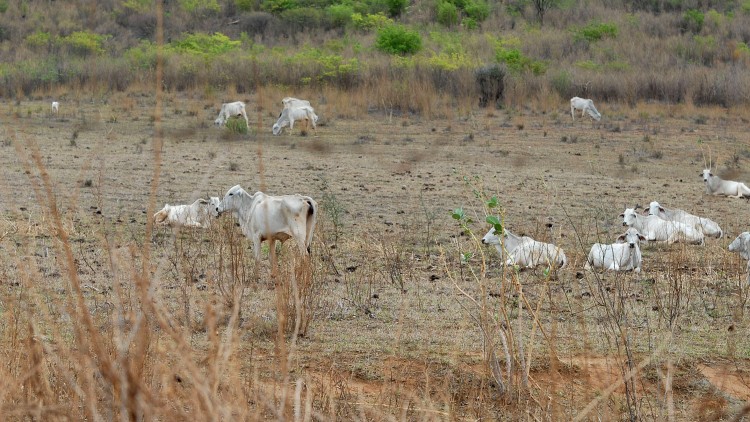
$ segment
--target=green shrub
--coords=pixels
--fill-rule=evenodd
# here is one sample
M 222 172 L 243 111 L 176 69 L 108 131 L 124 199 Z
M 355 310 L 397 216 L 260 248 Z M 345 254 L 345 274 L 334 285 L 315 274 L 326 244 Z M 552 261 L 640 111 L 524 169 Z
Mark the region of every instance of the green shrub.
M 157 60 L 157 46 L 153 43 L 147 40 L 142 40 L 140 44 L 127 50 L 124 55 L 133 70 L 152 70 L 156 68 Z
M 216 0 L 179 0 L 179 3 L 182 8 L 189 13 L 204 12 L 217 12 L 221 11 L 221 7 Z
M 60 42 L 63 46 L 67 47 L 68 51 L 74 54 L 82 56 L 87 56 L 93 54 L 101 54 L 105 52 L 103 45 L 104 41 L 112 37 L 108 35 L 101 35 L 86 31 L 78 31 L 66 36 L 60 38 Z
M 8 7 L 8 1 L 6 0 L 0 0 L 0 13 L 4 13 L 7 11 Z
M 394 17 L 400 16 L 409 4 L 409 0 L 385 0 L 389 16 Z
M 705 18 L 704 14 L 698 10 L 691 9 L 684 12 L 682 18 L 681 22 L 680 27 L 683 32 L 691 32 L 696 33 L 700 32 L 703 26 Z
M 354 10 L 351 5 L 341 4 L 334 4 L 336 5 L 331 5 L 326 8 L 325 11 L 328 17 L 333 25 L 339 27 L 344 27 L 348 25 L 352 22 L 352 15 L 354 14 Z
M 278 14 L 286 10 L 290 10 L 298 7 L 298 3 L 294 0 L 264 0 L 261 4 L 261 9 L 266 12 Z
M 376 41 L 376 47 L 380 50 L 389 54 L 397 54 L 401 55 L 414 54 L 421 50 L 422 46 L 422 41 L 418 31 L 411 30 L 404 26 L 396 24 L 384 27 L 379 30 Z
M 237 8 L 241 11 L 246 12 L 252 12 L 255 6 L 255 1 L 253 0 L 235 0 L 235 4 Z
M 213 56 L 229 52 L 239 47 L 242 41 L 234 41 L 225 35 L 220 33 L 215 33 L 212 35 L 201 33 L 186 35 L 182 40 L 175 41 L 168 45 L 169 49 L 177 52 L 194 54 L 198 55 Z
M 245 121 L 244 117 L 232 116 L 226 121 L 225 128 L 229 132 L 235 134 L 247 134 L 249 129 Z
M 611 23 L 589 23 L 589 24 L 581 28 L 574 29 L 574 39 L 577 41 L 584 40 L 590 42 L 598 41 L 606 37 L 612 38 L 616 38 L 618 33 L 618 29 L 616 25 Z
M 499 45 L 496 49 L 496 60 L 500 63 L 505 63 L 508 69 L 515 73 L 520 73 L 526 71 L 530 71 L 536 75 L 540 75 L 546 73 L 546 64 L 541 61 L 537 61 L 527 57 L 518 49 L 514 48 L 506 48 Z
M 31 48 L 38 47 L 45 47 L 49 45 L 51 41 L 51 37 L 49 32 L 44 32 L 39 30 L 34 33 L 27 36 L 25 40 L 28 46 L 33 47 Z
M 458 8 L 454 4 L 449 1 L 440 1 L 437 6 L 437 22 L 445 26 L 450 27 L 458 24 Z
M 468 0 L 463 7 L 467 17 L 476 21 L 481 22 L 485 20 L 489 17 L 490 12 L 490 8 L 485 0 Z M 466 19 L 464 19 L 464 24 L 466 24 Z
M 375 29 L 380 29 L 393 24 L 393 20 L 389 18 L 381 13 L 375 14 L 369 14 L 363 15 L 359 13 L 354 13 L 351 17 L 352 23 L 354 27 L 360 30 L 369 31 Z
M 131 11 L 139 13 L 147 13 L 152 10 L 153 4 L 153 0 L 127 0 L 122 3 L 123 7 Z

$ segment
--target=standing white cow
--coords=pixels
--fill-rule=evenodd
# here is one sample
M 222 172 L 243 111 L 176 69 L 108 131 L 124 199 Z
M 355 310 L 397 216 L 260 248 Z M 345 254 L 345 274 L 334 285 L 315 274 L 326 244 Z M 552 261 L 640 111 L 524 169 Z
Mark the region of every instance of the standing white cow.
M 595 243 L 591 248 L 585 265 L 585 269 L 589 270 L 593 268 L 616 271 L 629 271 L 640 272 L 642 257 L 639 245 L 639 241 L 646 241 L 645 237 L 639 233 L 636 229 L 631 227 L 623 234 L 619 236 L 614 244 L 607 244 Z
M 748 284 L 750 284 L 750 232 L 743 232 L 733 240 L 728 247 L 728 251 L 738 253 L 743 259 L 747 260 L 746 267 L 746 272 L 748 272 Z
M 596 121 L 600 121 L 601 115 L 595 107 L 593 101 L 590 99 L 586 99 L 578 97 L 573 97 L 570 101 L 571 111 L 571 115 L 574 121 L 575 119 L 575 110 L 581 110 L 581 117 L 583 117 L 587 114 Z
M 59 114 L 59 102 L 57 101 L 53 101 L 51 104 L 51 110 L 52 114 L 57 115 Z
M 518 236 L 504 229 L 501 236 L 496 235 L 495 229 L 493 226 L 482 239 L 482 243 L 495 246 L 502 258 L 507 250 L 508 257 L 503 264 L 508 265 L 517 265 L 522 268 L 532 268 L 541 265 L 563 268 L 567 263 L 567 259 L 562 249 L 552 244 L 537 241 L 527 236 Z
M 646 215 L 655 215 L 667 221 L 676 221 L 693 227 L 702 231 L 704 235 L 709 237 L 722 238 L 723 232 L 718 224 L 712 220 L 694 215 L 680 209 L 663 207 L 656 201 L 652 201 L 649 205 L 649 209 L 645 211 Z
M 283 109 L 277 121 L 272 128 L 272 133 L 275 135 L 279 135 L 284 127 L 289 126 L 290 128 L 289 134 L 291 135 L 295 121 L 305 120 L 309 124 L 311 124 L 316 137 L 317 135 L 316 124 L 318 117 L 314 112 L 313 108 L 309 106 L 300 106 L 302 107 L 288 108 Z
M 289 238 L 294 238 L 302 255 L 309 255 L 317 214 L 317 203 L 311 198 L 307 196 L 295 195 L 271 196 L 259 191 L 251 195 L 239 185 L 235 185 L 227 191 L 225 196 L 216 209 L 217 213 L 231 212 L 238 217 L 242 233 L 253 241 L 253 250 L 256 260 L 260 259 L 262 241 L 268 241 L 272 261 L 275 261 L 275 244 L 277 240 L 283 242 Z
M 306 100 L 299 99 L 292 97 L 286 97 L 282 99 L 282 103 L 283 109 L 291 108 L 304 107 L 311 107 L 310 101 Z
M 215 126 L 224 126 L 229 118 L 235 116 L 241 116 L 245 119 L 248 129 L 249 127 L 249 121 L 247 116 L 245 107 L 246 107 L 245 103 L 240 101 L 229 103 L 223 103 L 221 106 L 220 112 L 218 116 L 215 121 Z
M 750 197 L 750 189 L 744 183 L 732 181 L 724 180 L 712 173 L 710 169 L 704 169 L 702 174 L 706 188 L 706 193 L 713 195 L 725 195 L 733 198 Z
M 682 242 L 702 245 L 704 242 L 704 236 L 701 231 L 685 224 L 674 221 L 667 221 L 662 219 L 655 215 L 644 216 L 637 214 L 634 208 L 628 208 L 619 216 L 623 218 L 623 226 L 633 227 L 650 241 L 665 241 L 669 243 Z
M 153 218 L 155 223 L 159 225 L 168 225 L 174 227 L 180 226 L 206 228 L 210 226 L 212 218 L 218 217 L 217 207 L 220 203 L 219 197 L 210 197 L 209 201 L 202 198 L 189 205 L 173 205 L 165 204 L 163 209 L 154 214 Z

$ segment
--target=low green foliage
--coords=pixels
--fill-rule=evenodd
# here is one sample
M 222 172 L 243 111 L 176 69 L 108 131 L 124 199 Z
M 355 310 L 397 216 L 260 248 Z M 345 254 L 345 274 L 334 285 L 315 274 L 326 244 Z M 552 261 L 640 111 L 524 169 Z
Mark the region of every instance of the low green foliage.
M 501 46 L 497 46 L 495 51 L 496 55 L 496 60 L 500 63 L 504 63 L 511 72 L 520 73 L 529 71 L 536 75 L 541 75 L 545 73 L 547 68 L 546 64 L 542 61 L 534 60 L 524 55 L 519 49 L 511 48 L 506 48 Z
M 244 135 L 248 133 L 248 127 L 244 118 L 245 117 L 241 117 L 233 116 L 226 121 L 225 128 L 229 132 L 235 134 L 242 134 Z
M 124 56 L 129 63 L 132 69 L 148 70 L 152 70 L 156 68 L 157 60 L 157 46 L 149 40 L 142 40 L 140 44 L 127 50 L 124 55 Z
M 338 27 L 344 27 L 352 23 L 352 15 L 354 14 L 354 10 L 353 6 L 345 4 L 335 4 L 328 6 L 325 10 L 326 14 L 328 15 L 330 19 L 332 24 Z
M 683 31 L 688 32 L 699 33 L 703 27 L 705 16 L 700 10 L 691 9 L 684 12 L 682 17 L 681 28 Z
M 466 14 L 467 18 L 474 20 L 477 22 L 481 22 L 485 20 L 489 17 L 490 12 L 490 8 L 487 2 L 483 0 L 467 0 L 464 6 L 464 10 Z M 467 21 L 465 17 L 464 22 Z
M 577 28 L 573 28 L 572 31 L 574 35 L 574 40 L 579 41 L 595 42 L 606 38 L 616 38 L 618 33 L 618 27 L 612 23 L 598 23 L 592 22 L 583 27 Z
M 440 1 L 437 5 L 437 21 L 442 25 L 449 27 L 457 25 L 459 21 L 458 9 L 455 4 L 449 1 Z
M 153 9 L 153 0 L 126 0 L 121 4 L 124 8 L 134 12 L 141 13 L 147 13 Z
M 67 36 L 60 37 L 59 42 L 61 45 L 67 48 L 69 52 L 81 56 L 95 55 L 102 54 L 105 52 L 103 45 L 105 41 L 112 37 L 108 35 L 102 35 L 86 31 L 76 31 Z
M 389 54 L 407 55 L 416 53 L 420 51 L 422 47 L 422 41 L 419 33 L 415 30 L 411 30 L 402 25 L 391 25 L 383 28 L 378 31 L 378 35 L 376 41 L 376 46 L 379 50 Z
M 354 13 L 351 17 L 352 24 L 357 29 L 365 31 L 375 30 L 379 30 L 388 26 L 393 25 L 393 20 L 381 13 L 375 14 L 369 14 L 363 15 L 359 13 Z
M 52 42 L 52 38 L 49 32 L 45 32 L 43 31 L 37 30 L 37 32 L 31 34 L 26 37 L 25 41 L 27 45 L 33 48 L 38 47 L 43 47 L 47 46 Z
M 256 2 L 253 0 L 235 0 L 235 4 L 238 9 L 244 12 L 249 12 L 253 11 Z
M 173 51 L 198 55 L 213 56 L 229 52 L 236 49 L 241 45 L 241 41 L 235 41 L 223 34 L 217 32 L 212 35 L 200 33 L 186 35 L 182 40 L 175 41 L 169 44 L 168 48 Z
M 190 13 L 203 12 L 218 12 L 221 10 L 221 6 L 218 4 L 217 0 L 179 0 L 180 6 L 186 11 Z
M 271 13 L 279 13 L 284 11 L 293 9 L 299 7 L 297 1 L 293 0 L 264 0 L 261 4 L 261 10 Z

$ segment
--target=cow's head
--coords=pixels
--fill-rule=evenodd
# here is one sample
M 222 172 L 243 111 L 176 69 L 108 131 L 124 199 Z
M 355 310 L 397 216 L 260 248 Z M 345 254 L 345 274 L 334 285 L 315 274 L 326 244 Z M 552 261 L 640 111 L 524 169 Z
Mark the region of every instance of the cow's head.
M 277 123 L 273 125 L 272 130 L 273 135 L 278 135 L 281 133 L 282 127 Z
M 500 245 L 502 242 L 501 238 L 497 235 L 496 236 L 496 231 L 494 227 L 491 227 L 489 230 L 482 239 L 482 243 L 484 244 L 493 245 Z
M 649 208 L 644 210 L 644 215 L 656 215 L 658 216 L 660 212 L 665 212 L 665 209 L 662 207 L 660 205 L 657 201 L 652 201 L 649 206 Z
M 240 185 L 236 185 L 229 189 L 222 200 L 216 206 L 217 216 L 227 211 L 238 211 L 241 204 L 241 197 L 240 199 L 241 194 L 244 190 Z
M 209 214 L 214 217 L 218 217 L 219 215 L 219 209 L 221 204 L 221 200 L 217 197 L 210 197 L 208 201 L 207 200 L 209 210 Z
M 224 121 L 222 117 L 218 117 L 214 122 L 215 126 L 223 126 L 224 122 Z
M 714 176 L 711 171 L 710 169 L 704 169 L 702 173 L 703 178 L 704 182 L 708 182 L 709 178 Z
M 625 210 L 620 216 L 623 220 L 622 226 L 631 226 L 635 224 L 637 218 L 637 214 L 634 208 L 626 208 Z
M 619 236 L 616 240 L 617 243 L 627 243 L 630 248 L 635 248 L 640 241 L 646 241 L 646 238 L 642 235 L 634 228 L 629 228 L 626 232 Z
M 732 241 L 728 247 L 729 251 L 738 253 L 746 259 L 750 258 L 750 232 L 744 232 L 739 235 Z

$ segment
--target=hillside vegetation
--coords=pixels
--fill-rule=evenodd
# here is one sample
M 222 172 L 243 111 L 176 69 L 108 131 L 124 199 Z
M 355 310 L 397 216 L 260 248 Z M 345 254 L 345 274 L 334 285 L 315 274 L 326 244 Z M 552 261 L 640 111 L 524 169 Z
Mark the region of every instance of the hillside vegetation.
M 191 91 L 226 94 L 251 92 L 259 86 L 274 85 L 296 91 L 343 90 L 366 97 L 369 107 L 432 114 L 442 113 L 436 103 L 459 110 L 476 106 L 480 95 L 476 75 L 488 72 L 504 82 L 504 94 L 498 106 L 535 106 L 544 110 L 574 95 L 633 105 L 643 101 L 728 106 L 745 105 L 750 99 L 750 76 L 745 70 L 750 62 L 750 1 L 621 1 L 523 0 L 504 2 L 480 0 L 367 0 L 338 2 L 327 0 L 177 0 L 163 4 L 163 86 L 169 91 Z M 153 0 L 101 1 L 66 0 L 51 2 L 44 0 L 13 2 L 0 0 L 0 95 L 19 99 L 49 94 L 62 96 L 80 89 L 102 96 L 136 86 L 153 87 L 157 58 L 157 6 Z

